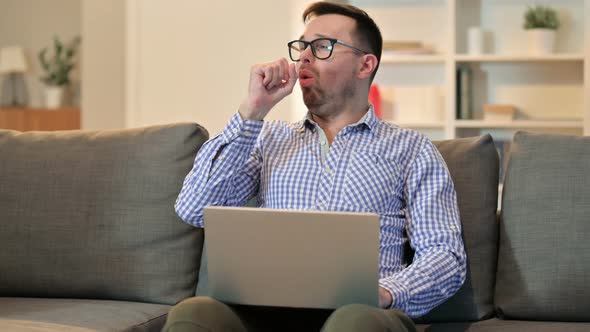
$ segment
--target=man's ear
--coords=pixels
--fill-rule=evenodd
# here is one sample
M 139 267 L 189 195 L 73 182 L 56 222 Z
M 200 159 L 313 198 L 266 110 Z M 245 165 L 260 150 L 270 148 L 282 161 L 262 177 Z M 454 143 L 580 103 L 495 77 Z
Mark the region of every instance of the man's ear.
M 361 59 L 360 68 L 357 77 L 362 80 L 363 79 L 370 78 L 372 74 L 376 69 L 377 67 L 378 61 L 377 57 L 373 54 L 364 54 Z

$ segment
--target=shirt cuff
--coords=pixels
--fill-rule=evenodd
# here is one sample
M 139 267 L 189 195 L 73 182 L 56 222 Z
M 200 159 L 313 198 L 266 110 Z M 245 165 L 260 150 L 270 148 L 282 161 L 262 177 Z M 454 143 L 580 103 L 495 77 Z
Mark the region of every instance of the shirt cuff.
M 243 120 L 238 111 L 232 117 L 229 122 L 225 128 L 222 132 L 226 145 L 233 141 L 235 141 L 244 144 L 250 145 L 255 143 L 257 138 L 261 131 L 264 123 L 263 121 L 249 120 Z
M 407 289 L 396 281 L 393 276 L 387 278 L 383 278 L 379 280 L 379 286 L 385 289 L 391 293 L 393 299 L 391 304 L 388 309 L 399 309 L 403 311 L 407 305 L 409 298 L 409 293 Z

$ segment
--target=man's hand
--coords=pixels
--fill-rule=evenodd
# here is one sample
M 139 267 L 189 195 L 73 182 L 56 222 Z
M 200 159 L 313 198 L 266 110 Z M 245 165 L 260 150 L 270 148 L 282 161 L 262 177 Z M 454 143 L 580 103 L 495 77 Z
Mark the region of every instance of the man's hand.
M 239 108 L 239 112 L 244 120 L 262 120 L 272 108 L 281 100 L 292 92 L 297 80 L 297 74 L 295 64 L 289 64 L 285 58 L 280 59 L 270 63 L 254 65 L 251 69 L 248 93 L 248 95 Z
M 392 305 L 393 300 L 392 296 L 389 291 L 381 287 L 379 287 L 379 304 L 380 308 L 388 308 Z

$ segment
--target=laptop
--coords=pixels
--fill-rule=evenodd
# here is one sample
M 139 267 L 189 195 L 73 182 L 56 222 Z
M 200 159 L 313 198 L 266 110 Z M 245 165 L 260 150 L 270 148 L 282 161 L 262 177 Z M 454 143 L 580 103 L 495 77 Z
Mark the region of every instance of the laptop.
M 379 220 L 377 214 L 341 212 L 280 210 L 274 209 L 238 207 L 206 207 L 204 213 L 206 241 L 205 250 L 208 267 L 209 296 L 227 303 L 266 306 L 334 309 L 347 304 L 356 303 L 378 306 L 379 232 Z

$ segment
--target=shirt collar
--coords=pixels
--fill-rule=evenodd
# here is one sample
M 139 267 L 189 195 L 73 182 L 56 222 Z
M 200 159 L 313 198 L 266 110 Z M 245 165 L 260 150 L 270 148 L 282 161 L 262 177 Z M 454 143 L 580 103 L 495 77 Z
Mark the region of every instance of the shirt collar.
M 374 112 L 374 108 L 372 104 L 370 104 L 370 108 L 360 120 L 355 123 L 350 125 L 344 128 L 357 128 L 361 129 L 364 127 L 368 128 L 372 133 L 376 133 L 377 128 L 380 121 Z M 308 111 L 303 120 L 297 124 L 297 127 L 302 133 L 306 127 L 313 130 L 317 124 L 316 122 L 312 120 L 309 111 Z

